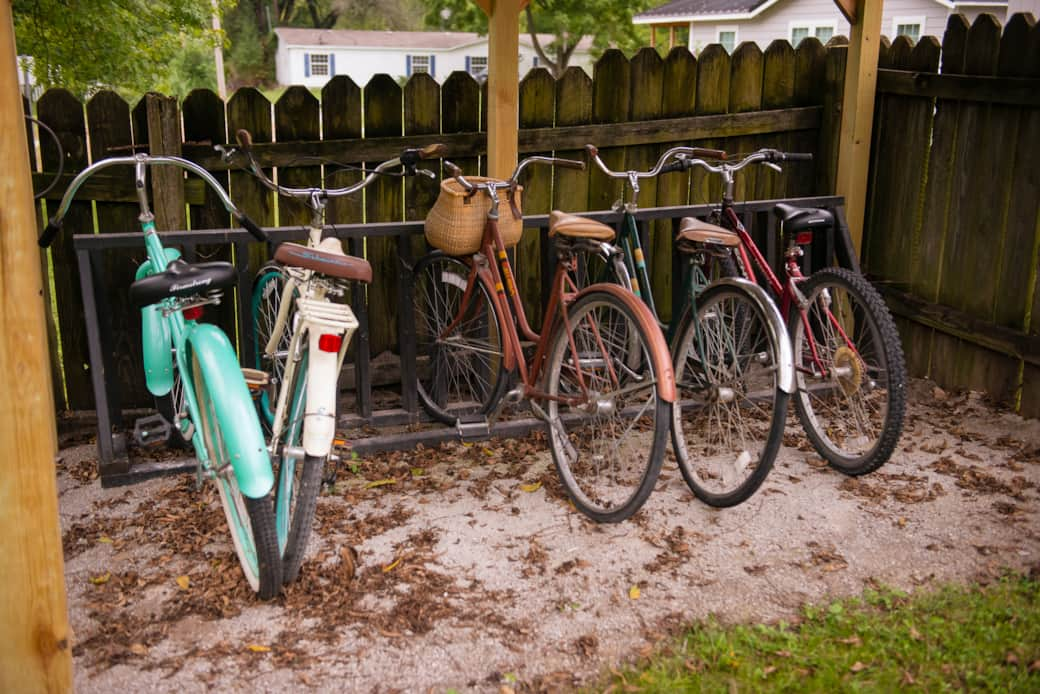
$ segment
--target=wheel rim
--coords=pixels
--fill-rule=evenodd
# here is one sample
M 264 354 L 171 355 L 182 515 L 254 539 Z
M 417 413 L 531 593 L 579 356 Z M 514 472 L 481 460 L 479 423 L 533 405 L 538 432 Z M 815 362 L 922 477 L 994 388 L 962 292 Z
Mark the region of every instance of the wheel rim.
M 280 339 L 273 359 L 269 360 L 264 359 L 263 351 L 275 327 L 285 280 L 284 275 L 279 271 L 272 270 L 264 274 L 258 283 L 253 299 L 252 313 L 254 318 L 255 350 L 255 367 L 269 372 L 271 383 L 277 387 L 282 381 L 284 375 L 285 363 L 292 337 L 291 324 L 287 323 Z M 275 405 L 271 400 L 269 392 L 265 390 L 259 396 L 259 410 L 268 426 L 273 422 Z

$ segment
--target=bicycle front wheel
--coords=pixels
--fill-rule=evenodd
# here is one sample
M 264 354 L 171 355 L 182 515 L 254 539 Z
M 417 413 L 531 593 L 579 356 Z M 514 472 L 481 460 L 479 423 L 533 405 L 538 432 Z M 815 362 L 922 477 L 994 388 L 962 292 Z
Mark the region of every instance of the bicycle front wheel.
M 239 488 L 231 462 L 233 456 L 227 449 L 216 412 L 214 398 L 197 357 L 193 354 L 191 360 L 195 393 L 200 415 L 200 427 L 202 438 L 230 531 L 235 551 L 248 583 L 261 599 L 266 600 L 278 595 L 281 585 L 281 565 L 274 519 L 274 508 L 269 496 L 255 499 L 244 496 Z
M 270 392 L 277 393 L 285 373 L 285 365 L 292 336 L 292 328 L 291 321 L 286 321 L 274 353 L 270 358 L 265 357 L 264 351 L 271 337 L 274 332 L 287 278 L 280 265 L 269 263 L 259 270 L 253 284 L 251 308 L 255 342 L 254 355 L 254 367 L 268 373 L 272 387 L 271 392 L 266 389 L 262 391 L 257 401 L 261 422 L 268 430 L 273 422 L 276 402 Z
M 806 311 L 792 311 L 788 327 L 792 341 L 796 372 L 795 410 L 813 446 L 836 469 L 848 475 L 862 475 L 877 469 L 891 456 L 901 432 L 905 409 L 906 383 L 905 363 L 900 341 L 893 319 L 879 294 L 861 275 L 843 268 L 828 268 L 816 272 L 800 286 L 809 303 Z
M 454 424 L 461 418 L 473 415 L 488 415 L 501 397 L 507 381 L 503 372 L 503 350 L 500 318 L 487 288 L 464 262 L 435 250 L 420 260 L 414 268 L 414 319 L 417 353 L 418 393 L 422 405 L 432 417 L 446 424 Z
M 779 331 L 770 329 L 768 317 L 759 303 L 740 287 L 723 284 L 709 287 L 697 299 L 697 313 L 688 310 L 680 321 L 672 347 L 678 396 L 673 413 L 672 441 L 678 464 L 686 483 L 697 498 L 714 507 L 730 507 L 745 501 L 758 489 L 770 471 L 782 441 L 789 395 L 779 385 L 780 339 L 787 339 L 780 324 Z
M 553 459 L 568 495 L 579 510 L 597 522 L 619 522 L 632 516 L 647 500 L 659 475 L 670 426 L 669 403 L 658 398 L 659 377 L 651 351 L 654 344 L 635 312 L 641 307 L 634 295 L 618 296 L 608 291 L 591 289 L 582 295 L 567 310 L 566 320 L 558 320 L 546 360 L 546 379 L 548 432 Z

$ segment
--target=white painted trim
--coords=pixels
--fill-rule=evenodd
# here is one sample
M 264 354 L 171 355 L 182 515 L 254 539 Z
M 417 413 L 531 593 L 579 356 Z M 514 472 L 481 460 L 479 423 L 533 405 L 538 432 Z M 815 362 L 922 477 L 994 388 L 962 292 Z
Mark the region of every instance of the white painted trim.
M 662 15 L 644 18 L 634 17 L 632 21 L 636 24 L 666 24 L 688 22 L 705 22 L 736 21 L 754 18 L 781 0 L 769 0 L 750 12 L 736 13 L 690 14 Z

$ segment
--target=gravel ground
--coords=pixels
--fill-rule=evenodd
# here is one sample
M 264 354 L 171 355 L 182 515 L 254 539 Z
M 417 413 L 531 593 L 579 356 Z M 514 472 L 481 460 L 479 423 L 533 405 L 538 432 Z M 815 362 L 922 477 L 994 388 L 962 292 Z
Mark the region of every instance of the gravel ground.
M 937 583 L 982 580 L 1040 566 L 1038 485 L 1040 481 L 1040 424 L 992 408 L 975 394 L 949 395 L 919 380 L 913 384 L 904 435 L 894 459 L 870 476 L 851 480 L 824 467 L 795 427 L 789 427 L 778 463 L 758 494 L 737 508 L 716 511 L 694 500 L 671 462 L 642 512 L 623 524 L 598 526 L 584 519 L 564 498 L 543 443 L 538 437 L 392 453 L 356 463 L 320 501 L 315 538 L 298 582 L 272 603 L 257 604 L 244 587 L 214 493 L 184 475 L 103 491 L 97 481 L 92 443 L 62 449 L 58 475 L 70 616 L 74 633 L 75 687 L 79 692 L 315 689 L 365 692 L 554 690 L 592 682 L 610 667 L 643 656 L 685 623 L 713 615 L 726 622 L 790 620 L 804 604 L 855 594 L 876 583 L 911 590 Z

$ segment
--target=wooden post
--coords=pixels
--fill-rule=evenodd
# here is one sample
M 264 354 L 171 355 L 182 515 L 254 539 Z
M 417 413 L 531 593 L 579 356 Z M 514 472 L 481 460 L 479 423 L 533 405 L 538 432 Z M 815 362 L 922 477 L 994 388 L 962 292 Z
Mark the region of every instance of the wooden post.
M 72 664 L 54 464 L 56 451 L 55 409 L 49 369 L 43 293 L 26 132 L 18 86 L 11 3 L 5 1 L 0 9 L 0 161 L 5 162 L 5 175 L 0 178 L 0 307 L 0 392 L 4 393 L 0 406 L 0 444 L 5 452 L 0 461 L 0 587 L 0 692 L 46 692 L 71 691 Z
M 842 105 L 836 185 L 836 193 L 845 197 L 848 226 L 857 255 L 861 252 L 872 132 L 883 0 L 859 0 L 856 15 L 849 18 L 852 23 L 845 77 L 844 97 Z M 839 7 L 848 16 L 848 0 L 836 1 Z
M 509 177 L 516 165 L 518 149 L 519 63 L 519 13 L 528 4 L 528 0 L 477 0 L 477 4 L 489 15 L 489 46 L 487 123 L 488 131 L 488 175 L 501 178 Z

